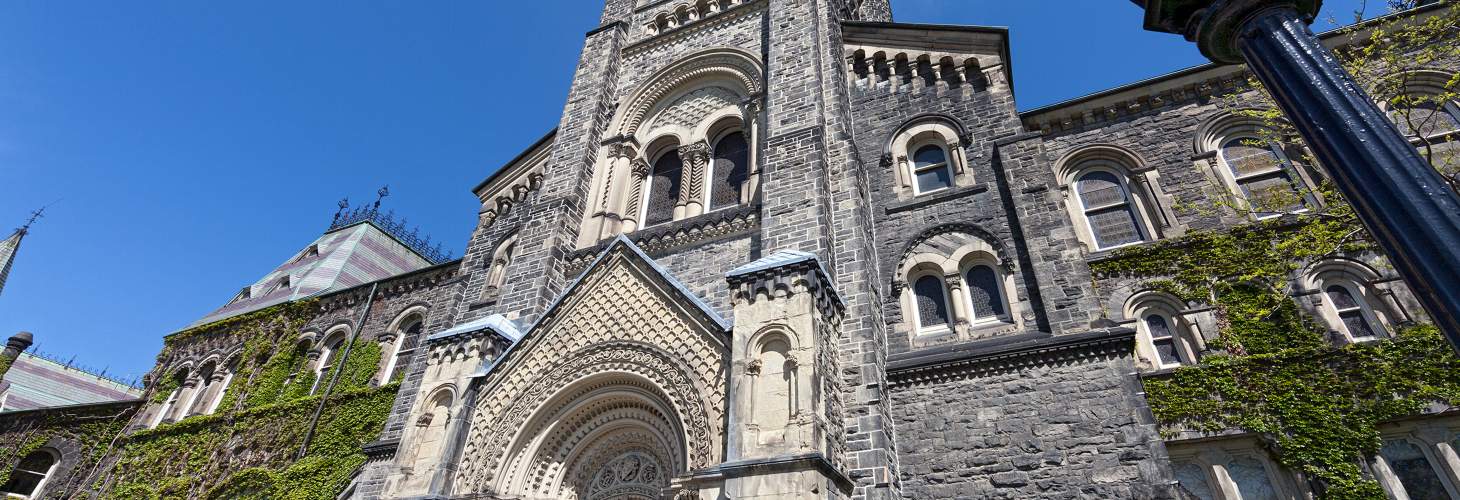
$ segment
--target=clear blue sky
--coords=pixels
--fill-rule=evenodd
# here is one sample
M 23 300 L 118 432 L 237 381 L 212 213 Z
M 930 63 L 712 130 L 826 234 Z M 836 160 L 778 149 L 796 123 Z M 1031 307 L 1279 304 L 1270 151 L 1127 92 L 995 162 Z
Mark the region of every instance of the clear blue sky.
M 213 309 L 321 234 L 341 196 L 365 204 L 382 184 L 392 188 L 387 204 L 460 255 L 475 219 L 476 203 L 469 189 L 556 124 L 585 31 L 595 27 L 602 2 L 597 0 L 450 2 L 114 2 L 0 1 L 0 230 L 6 234 L 34 208 L 58 201 L 27 238 L 0 301 L 0 339 L 20 330 L 34 331 L 41 350 L 112 372 L 137 377 L 151 368 L 164 336 Z M 1010 26 L 1019 108 L 1036 107 L 1204 62 L 1194 48 L 1176 36 L 1143 32 L 1139 9 L 1126 0 L 1071 0 L 1052 3 L 997 0 L 894 0 L 895 17 L 903 22 Z M 1329 0 L 1324 14 L 1347 20 L 1361 0 Z

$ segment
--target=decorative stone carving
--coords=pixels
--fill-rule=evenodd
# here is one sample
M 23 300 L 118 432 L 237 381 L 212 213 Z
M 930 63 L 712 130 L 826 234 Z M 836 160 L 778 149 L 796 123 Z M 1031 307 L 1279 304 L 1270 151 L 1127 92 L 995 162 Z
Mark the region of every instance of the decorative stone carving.
M 473 415 L 456 477 L 457 493 L 479 492 L 517 485 L 508 470 L 533 471 L 531 475 L 547 474 L 551 471 L 522 464 L 503 463 L 511 455 L 514 461 L 531 460 L 535 454 L 524 451 L 519 429 L 529 429 L 542 412 L 553 411 L 543 405 L 577 383 L 611 375 L 646 381 L 665 400 L 683 434 L 677 438 L 688 450 L 686 468 L 704 468 L 719 461 L 726 396 L 722 382 L 726 377 L 728 350 L 714 318 L 688 316 L 672 303 L 685 300 L 661 295 L 662 285 L 651 285 L 653 269 L 627 246 L 627 240 L 619 240 L 604 259 L 579 282 L 501 362 L 484 382 L 486 390 L 502 396 L 481 400 Z

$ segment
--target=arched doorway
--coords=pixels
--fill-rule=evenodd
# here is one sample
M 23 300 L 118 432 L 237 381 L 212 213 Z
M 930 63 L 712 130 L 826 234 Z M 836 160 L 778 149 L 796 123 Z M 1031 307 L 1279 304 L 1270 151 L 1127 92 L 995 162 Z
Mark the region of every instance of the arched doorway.
M 502 491 L 538 498 L 574 498 L 586 500 L 616 500 L 660 497 L 670 478 L 686 470 L 687 456 L 685 432 L 678 411 L 660 388 L 648 378 L 631 372 L 607 372 L 584 377 L 566 386 L 534 413 L 512 444 L 504 469 Z

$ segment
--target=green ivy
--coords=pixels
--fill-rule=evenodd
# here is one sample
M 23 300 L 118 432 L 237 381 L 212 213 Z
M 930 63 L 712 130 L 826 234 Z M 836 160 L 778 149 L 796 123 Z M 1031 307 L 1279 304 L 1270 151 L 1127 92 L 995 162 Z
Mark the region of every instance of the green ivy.
M 1236 428 L 1257 434 L 1278 462 L 1313 479 L 1323 499 L 1383 498 L 1379 483 L 1365 476 L 1359 463 L 1376 453 L 1381 444 L 1378 423 L 1419 412 L 1435 401 L 1460 406 L 1460 361 L 1434 326 L 1424 325 L 1399 330 L 1393 339 L 1335 347 L 1325 338 L 1325 329 L 1303 313 L 1288 293 L 1289 281 L 1303 263 L 1327 256 L 1372 251 L 1349 207 L 1330 190 L 1324 212 L 1313 216 L 1260 222 L 1225 232 L 1197 232 L 1176 240 L 1117 251 L 1112 258 L 1091 264 L 1098 281 L 1117 277 L 1136 282 L 1135 288 L 1155 289 L 1210 305 L 1218 322 L 1217 338 L 1208 344 L 1217 351 L 1203 357 L 1201 364 L 1144 379 L 1149 403 L 1165 434 L 1184 429 L 1211 432 Z

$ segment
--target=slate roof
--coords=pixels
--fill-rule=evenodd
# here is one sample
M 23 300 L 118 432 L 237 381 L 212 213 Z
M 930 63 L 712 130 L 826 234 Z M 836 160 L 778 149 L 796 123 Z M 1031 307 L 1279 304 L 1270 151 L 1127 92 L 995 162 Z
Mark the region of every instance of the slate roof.
M 428 342 L 457 335 L 484 330 L 491 330 L 515 342 L 521 339 L 523 334 L 514 322 L 499 314 L 493 314 L 488 316 L 457 325 L 444 331 L 433 334 L 427 338 Z
M 4 375 L 4 382 L 0 386 L 0 411 L 27 410 L 47 407 L 97 403 L 136 399 L 142 396 L 142 390 L 98 375 L 26 352 L 20 355 Z
M 424 268 L 433 264 L 428 260 L 376 226 L 374 222 L 366 221 L 327 232 L 287 261 L 247 288 L 247 297 L 242 297 L 243 291 L 231 302 L 192 323 L 190 327 L 213 322 L 286 302 L 303 299 L 368 283 Z
M 726 273 L 727 278 L 747 274 L 795 263 L 807 261 L 816 261 L 816 257 L 813 253 L 791 250 L 782 250 L 734 269 Z

